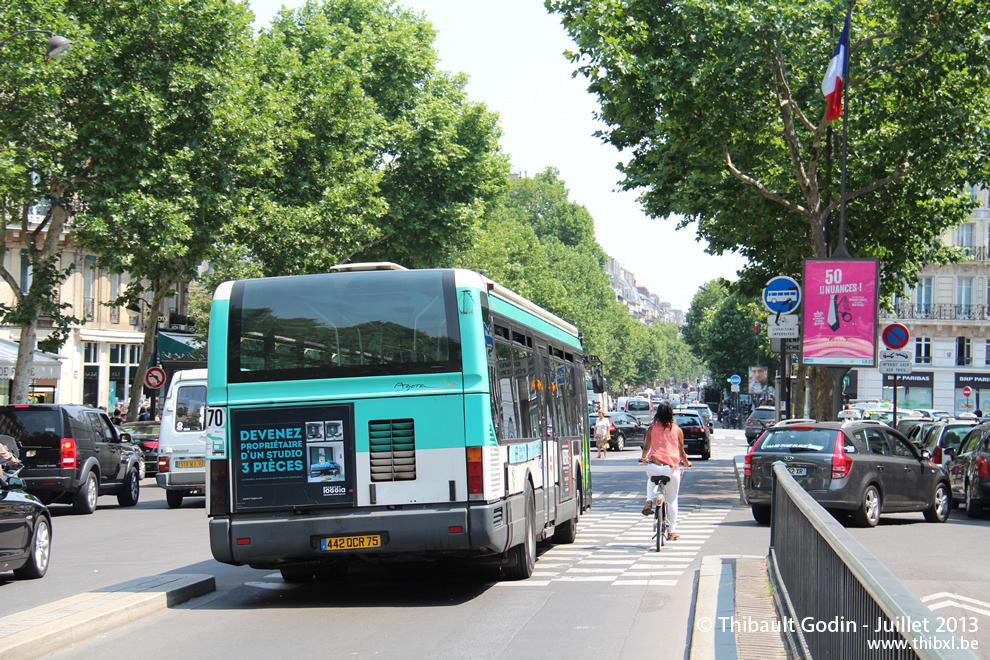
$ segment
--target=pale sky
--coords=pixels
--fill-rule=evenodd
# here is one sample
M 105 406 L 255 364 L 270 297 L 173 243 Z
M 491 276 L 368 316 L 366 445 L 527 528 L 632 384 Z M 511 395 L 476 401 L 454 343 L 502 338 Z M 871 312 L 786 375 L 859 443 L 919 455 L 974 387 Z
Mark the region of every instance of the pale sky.
M 466 73 L 470 78 L 466 91 L 472 100 L 480 101 L 499 114 L 503 133 L 501 146 L 512 162 L 512 171 L 532 176 L 548 167 L 556 167 L 569 190 L 571 201 L 586 206 L 595 220 L 597 240 L 606 252 L 636 276 L 638 286 L 644 286 L 677 309 L 686 311 L 699 285 L 719 276 L 734 280 L 745 259 L 737 255 L 717 257 L 704 253 L 705 244 L 697 242 L 694 226 L 675 232 L 675 220 L 651 220 L 642 212 L 635 192 L 617 192 L 620 174 L 614 167 L 623 154 L 592 136 L 598 126 L 592 117 L 597 107 L 596 98 L 587 92 L 584 78 L 571 78 L 574 67 L 562 53 L 573 46 L 556 16 L 548 14 L 541 0 L 400 0 L 396 3 L 424 14 L 439 32 L 435 44 L 443 70 Z M 279 8 L 302 6 L 303 0 L 249 0 L 259 28 L 264 27 Z

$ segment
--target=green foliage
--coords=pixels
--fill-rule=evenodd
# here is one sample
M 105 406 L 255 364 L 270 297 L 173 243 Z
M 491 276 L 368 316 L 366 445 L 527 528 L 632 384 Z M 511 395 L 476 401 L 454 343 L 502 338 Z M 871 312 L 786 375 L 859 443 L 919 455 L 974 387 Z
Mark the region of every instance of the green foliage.
M 825 102 L 819 87 L 843 22 L 842 5 L 824 0 L 806 2 L 695 0 L 673 3 L 650 0 L 546 0 L 547 8 L 558 13 L 578 47 L 572 58 L 600 101 L 604 138 L 633 155 L 622 168 L 624 188 L 641 190 L 645 211 L 655 217 L 681 216 L 683 226 L 693 223 L 713 254 L 736 251 L 750 259 L 741 281 L 742 292 L 753 296 L 772 275 L 800 275 L 803 258 L 826 258 L 835 247 L 838 234 L 840 132 L 823 122 Z M 925 0 L 864 0 L 854 5 L 849 101 L 848 218 L 846 244 L 853 256 L 879 258 L 884 293 L 899 292 L 923 265 L 953 258 L 937 237 L 965 218 L 974 205 L 961 193 L 967 182 L 988 181 L 990 47 L 990 3 L 986 0 L 949 0 L 936 7 Z
M 607 258 L 594 238 L 594 222 L 585 208 L 570 201 L 568 192 L 556 169 L 549 168 L 531 179 L 519 178 L 512 180 L 509 189 L 498 199 L 474 233 L 470 246 L 459 254 L 458 265 L 475 270 L 486 270 L 488 276 L 578 327 L 583 333 L 584 349 L 602 358 L 606 377 L 612 388 L 645 386 L 659 380 L 693 377 L 701 373 L 699 363 L 691 358 L 678 337 L 676 325 L 661 323 L 647 327 L 630 317 L 625 306 L 617 302 L 604 268 Z
M 498 151 L 499 130 L 496 116 L 465 97 L 464 79 L 438 70 L 433 27 L 420 17 L 383 0 L 338 0 L 308 3 L 297 10 L 283 10 L 259 38 L 253 54 L 255 66 L 250 92 L 252 109 L 263 119 L 259 167 L 244 178 L 250 202 L 224 241 L 245 246 L 266 276 L 324 271 L 339 262 L 391 260 L 410 268 L 449 265 L 452 254 L 465 244 L 487 203 L 503 186 L 508 166 Z

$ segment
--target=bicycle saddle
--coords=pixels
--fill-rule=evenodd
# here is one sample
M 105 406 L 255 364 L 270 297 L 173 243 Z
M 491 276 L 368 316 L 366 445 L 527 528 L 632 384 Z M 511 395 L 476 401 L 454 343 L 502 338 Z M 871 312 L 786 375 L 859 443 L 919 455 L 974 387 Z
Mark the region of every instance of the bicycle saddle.
M 670 477 L 665 475 L 656 475 L 651 477 L 651 481 L 656 484 L 660 484 L 665 485 L 670 482 Z

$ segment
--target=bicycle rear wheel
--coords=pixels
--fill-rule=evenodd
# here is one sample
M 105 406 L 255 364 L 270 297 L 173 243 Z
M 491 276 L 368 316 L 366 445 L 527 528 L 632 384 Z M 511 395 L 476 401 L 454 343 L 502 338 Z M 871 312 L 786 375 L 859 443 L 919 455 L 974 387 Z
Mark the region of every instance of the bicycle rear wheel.
M 656 544 L 656 551 L 659 552 L 663 544 L 662 510 L 661 510 L 664 505 L 663 500 L 658 500 L 655 510 L 654 532 L 655 531 L 654 537 Z
M 667 515 L 667 504 L 665 499 L 661 506 L 662 511 L 660 518 L 660 532 L 659 536 L 660 540 L 660 544 L 662 547 L 667 539 L 669 531 L 669 523 Z

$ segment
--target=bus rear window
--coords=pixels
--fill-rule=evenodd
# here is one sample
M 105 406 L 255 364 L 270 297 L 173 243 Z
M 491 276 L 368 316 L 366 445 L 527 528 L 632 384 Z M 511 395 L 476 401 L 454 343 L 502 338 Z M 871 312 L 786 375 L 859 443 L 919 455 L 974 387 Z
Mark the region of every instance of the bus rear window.
M 455 372 L 461 370 L 460 345 L 452 271 L 426 271 L 349 272 L 241 281 L 235 284 L 231 296 L 228 343 L 230 383 Z

